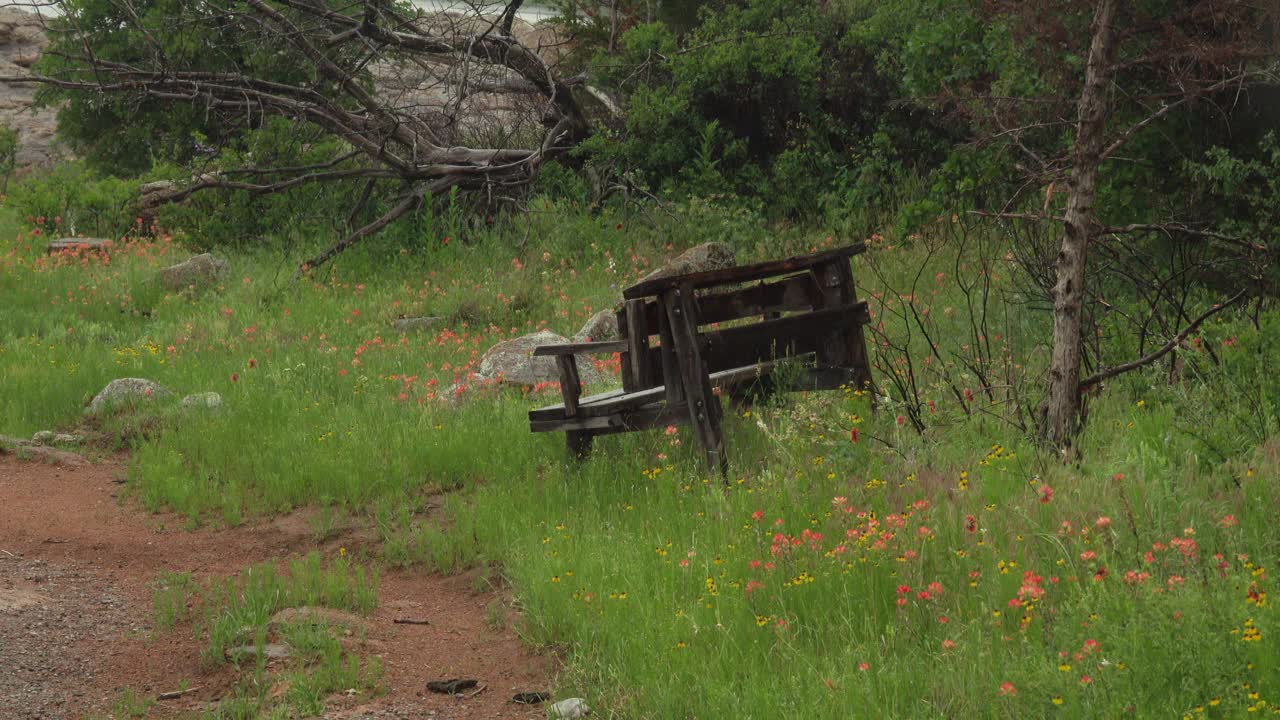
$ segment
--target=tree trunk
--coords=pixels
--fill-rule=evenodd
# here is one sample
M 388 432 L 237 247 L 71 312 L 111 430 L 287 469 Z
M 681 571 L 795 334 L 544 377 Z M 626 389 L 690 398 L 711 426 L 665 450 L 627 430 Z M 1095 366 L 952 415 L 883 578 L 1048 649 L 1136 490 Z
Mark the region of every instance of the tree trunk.
M 1114 44 L 1113 21 L 1119 0 L 1100 0 L 1092 28 L 1092 40 L 1086 68 L 1084 84 L 1078 104 L 1078 125 L 1074 151 L 1071 184 L 1065 215 L 1065 232 L 1055 265 L 1056 283 L 1053 289 L 1054 309 L 1054 329 L 1048 406 L 1043 431 L 1048 441 L 1061 448 L 1069 447 L 1079 429 L 1081 404 L 1079 387 L 1081 358 L 1083 307 L 1087 250 L 1094 223 L 1094 207 L 1098 172 L 1105 144 L 1105 129 L 1109 106 L 1108 88 Z

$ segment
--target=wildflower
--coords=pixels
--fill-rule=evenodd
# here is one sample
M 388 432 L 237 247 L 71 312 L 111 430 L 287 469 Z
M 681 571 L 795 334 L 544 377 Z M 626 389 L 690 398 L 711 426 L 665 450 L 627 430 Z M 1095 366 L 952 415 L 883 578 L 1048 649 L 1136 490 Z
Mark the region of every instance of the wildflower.
M 870 665 L 866 662 L 862 662 L 857 665 L 859 671 L 865 671 L 869 670 Z
M 850 439 L 851 443 L 857 443 L 859 439 L 859 431 L 856 427 L 851 429 L 850 434 Z
M 1225 529 L 1226 528 L 1234 527 L 1238 525 L 1238 520 L 1232 515 L 1228 514 L 1219 521 L 1219 526 Z
M 1039 500 L 1042 504 L 1047 504 L 1052 501 L 1054 492 L 1051 486 L 1046 485 L 1042 485 L 1038 488 Z
M 942 643 L 942 650 L 950 650 L 956 647 L 956 643 L 949 639 L 944 639 Z
M 1092 550 L 1088 550 L 1081 553 L 1080 556 L 1080 560 L 1087 562 L 1093 561 L 1096 557 L 1096 553 Z
M 999 687 L 998 695 L 1003 696 L 1013 696 L 1017 694 L 1017 689 L 1012 683 L 1005 681 Z

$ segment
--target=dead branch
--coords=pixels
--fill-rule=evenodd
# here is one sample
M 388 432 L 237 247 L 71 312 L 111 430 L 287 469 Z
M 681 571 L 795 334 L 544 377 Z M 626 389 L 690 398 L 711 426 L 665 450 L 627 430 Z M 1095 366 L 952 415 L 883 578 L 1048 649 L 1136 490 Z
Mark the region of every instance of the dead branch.
M 497 19 L 444 13 L 409 15 L 384 0 L 353 0 L 341 8 L 314 0 L 213 0 L 198 4 L 178 4 L 169 18 L 137 13 L 125 2 L 112 20 L 146 40 L 146 53 L 123 63 L 94 52 L 95 31 L 81 23 L 77 3 L 55 0 L 49 3 L 60 16 L 49 20 L 54 41 L 49 53 L 62 61 L 54 74 L 28 77 L 0 77 L 0 83 L 40 83 L 72 94 L 115 95 L 188 104 L 213 117 L 227 129 L 253 128 L 272 115 L 310 126 L 347 146 L 326 161 L 285 167 L 221 167 L 193 179 L 167 197 L 174 202 L 211 189 L 273 194 L 313 183 L 364 181 L 364 192 L 352 191 L 351 219 L 377 194 L 391 210 L 307 261 L 302 268 L 315 269 L 355 243 L 416 209 L 428 195 L 450 190 L 508 192 L 534 180 L 545 161 L 570 149 L 587 136 L 590 127 L 571 86 L 579 83 L 559 76 L 538 53 L 512 36 L 514 18 L 522 0 L 510 0 Z M 492 147 L 461 145 L 461 133 L 447 128 L 480 118 L 485 109 L 468 100 L 480 92 L 495 98 L 499 92 L 522 97 L 510 112 L 516 124 Z M 216 51 L 216 64 L 165 51 L 165 32 L 214 33 L 237 41 Z M 239 52 L 256 44 L 272 47 L 281 64 L 302 68 L 304 72 L 271 76 L 239 59 Z M 399 92 L 388 89 L 394 79 Z
M 1223 303 L 1216 304 L 1196 318 L 1179 333 L 1160 348 L 1145 356 L 1123 364 L 1106 368 L 1080 381 L 1079 386 L 1080 391 L 1119 375 L 1155 362 L 1179 346 L 1207 320 L 1222 311 L 1236 304 L 1248 295 L 1248 290 L 1242 290 Z

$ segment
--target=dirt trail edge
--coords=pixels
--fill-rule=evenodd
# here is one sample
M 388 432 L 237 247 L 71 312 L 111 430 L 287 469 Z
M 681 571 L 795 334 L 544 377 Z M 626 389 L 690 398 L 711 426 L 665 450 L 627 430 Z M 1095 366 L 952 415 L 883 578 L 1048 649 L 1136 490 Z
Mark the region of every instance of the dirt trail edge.
M 229 576 L 256 562 L 301 555 L 316 549 L 335 550 L 344 537 L 332 537 L 319 546 L 305 518 L 294 515 L 235 529 L 188 531 L 180 518 L 148 514 L 117 498 L 125 468 L 118 462 L 71 467 L 20 462 L 11 456 L 0 456 L 0 669 L 0 719 L 77 718 L 107 710 L 126 688 L 147 699 L 186 685 L 200 690 L 152 706 L 152 717 L 182 716 L 207 707 L 230 688 L 235 678 L 232 670 L 207 671 L 199 661 L 201 642 L 186 626 L 162 633 L 152 633 L 152 582 L 164 572 L 189 572 L 201 579 Z M 486 606 L 494 596 L 474 593 L 468 576 L 438 577 L 412 572 L 385 574 L 365 647 L 383 660 L 385 693 L 375 698 L 336 698 L 326 718 L 541 718 L 542 709 L 509 703 L 513 691 L 547 689 L 552 662 L 525 650 L 513 633 L 493 630 L 485 623 Z M 464 699 L 428 693 L 427 681 L 456 677 L 479 678 L 487 690 Z M 430 624 L 398 624 L 396 618 L 426 619 Z

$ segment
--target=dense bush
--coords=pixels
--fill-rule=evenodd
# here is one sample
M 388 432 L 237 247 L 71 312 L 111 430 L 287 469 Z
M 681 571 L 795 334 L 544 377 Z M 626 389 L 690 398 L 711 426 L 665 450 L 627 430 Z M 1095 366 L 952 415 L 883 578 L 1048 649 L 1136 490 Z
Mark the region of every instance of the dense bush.
M 22 217 L 35 219 L 44 218 L 44 222 L 57 226 L 62 233 L 72 236 L 80 235 L 113 238 L 128 232 L 136 224 L 135 207 L 140 181 L 98 176 L 81 163 L 60 164 L 47 172 L 30 176 L 12 188 L 8 201 Z
M 616 163 L 634 171 L 647 184 L 698 194 L 731 192 L 763 199 L 774 215 L 799 216 L 818 210 L 824 202 L 867 203 L 883 200 L 895 180 L 938 162 L 953 139 L 932 111 L 895 102 L 902 94 L 898 79 L 886 74 L 874 50 L 883 39 L 858 30 L 867 13 L 866 9 L 794 4 L 783 0 L 752 0 L 704 10 L 698 26 L 680 38 L 664 23 L 641 24 L 624 33 L 618 55 L 599 54 L 594 64 L 600 83 L 627 97 L 625 126 L 597 136 L 589 147 L 599 162 Z

